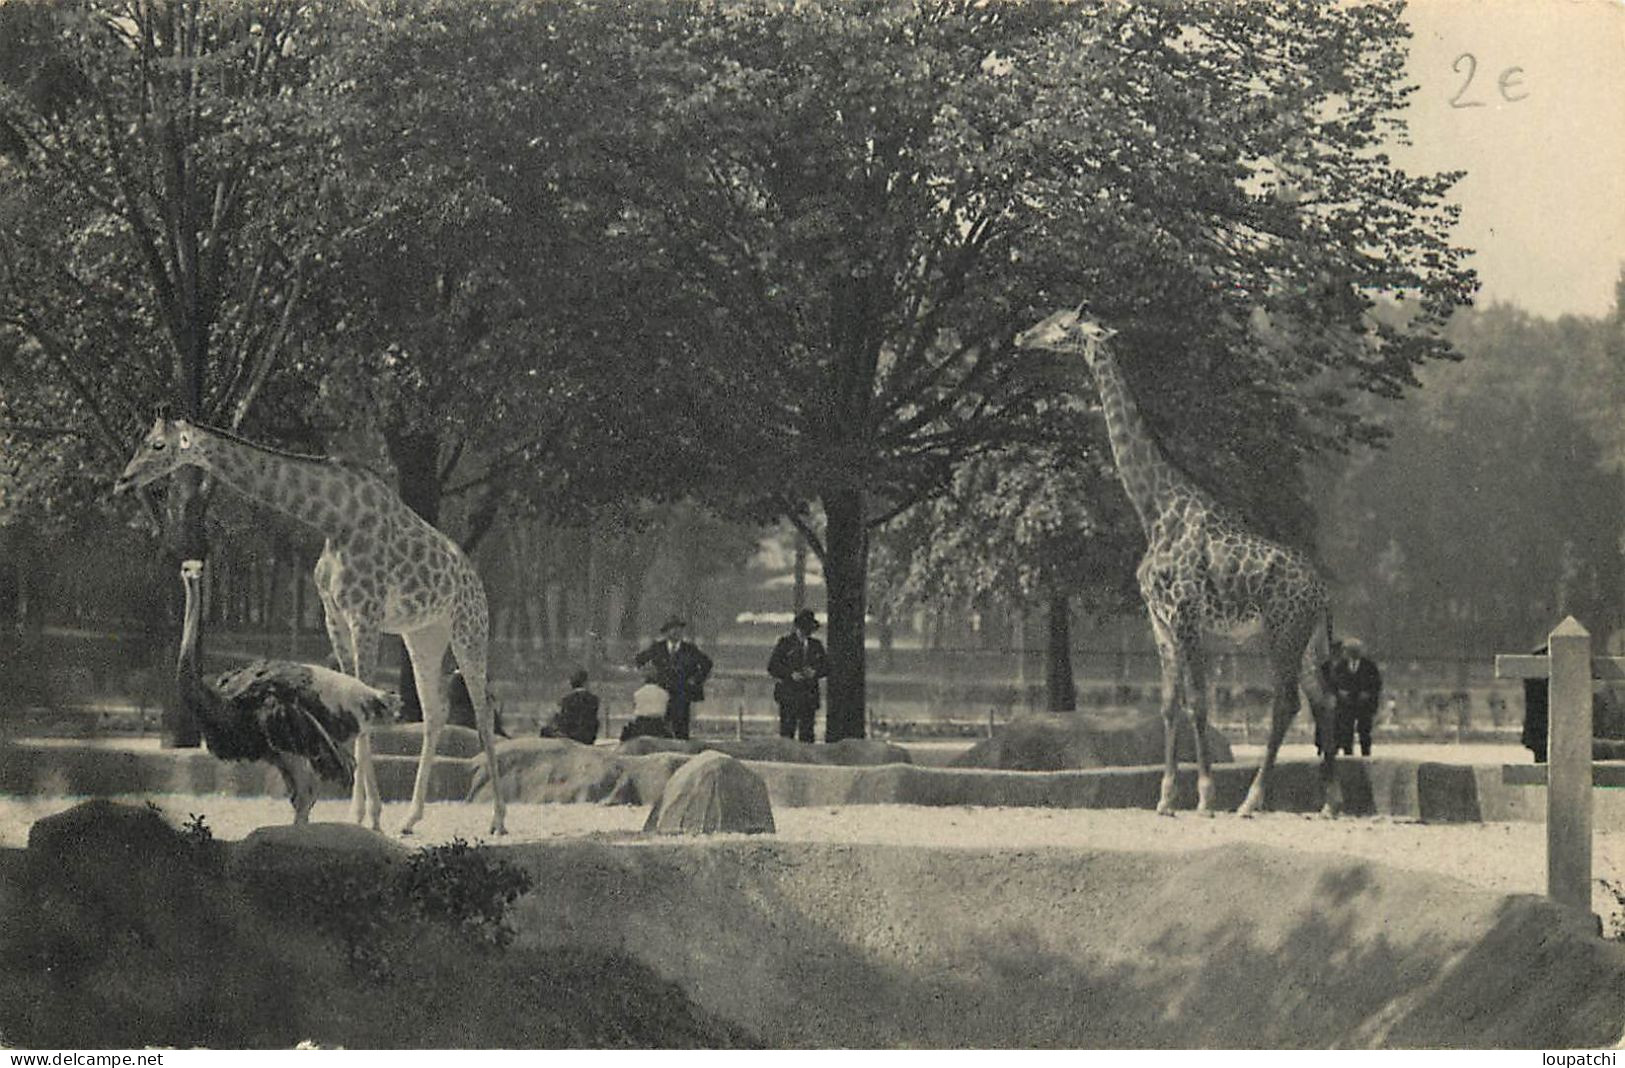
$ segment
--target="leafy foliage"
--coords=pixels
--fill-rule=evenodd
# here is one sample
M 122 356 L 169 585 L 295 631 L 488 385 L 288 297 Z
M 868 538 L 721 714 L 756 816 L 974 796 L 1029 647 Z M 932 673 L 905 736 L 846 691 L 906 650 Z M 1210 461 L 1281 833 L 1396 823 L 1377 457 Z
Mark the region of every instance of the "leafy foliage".
M 411 953 L 413 942 L 439 934 L 484 951 L 505 949 L 515 935 L 507 920 L 507 908 L 533 886 L 529 873 L 458 837 L 447 845 L 422 848 L 403 862 L 394 864 L 345 864 L 302 873 L 264 878 L 249 888 L 264 907 L 315 930 L 340 945 L 352 975 L 373 982 L 385 982 L 397 974 L 402 956 Z
M 1431 370 L 1415 402 L 1391 413 L 1392 445 L 1382 453 L 1356 458 L 1326 488 L 1325 554 L 1344 585 L 1339 612 L 1379 647 L 1429 656 L 1471 648 L 1486 654 L 1531 647 L 1565 615 L 1574 614 L 1600 637 L 1625 626 L 1625 557 L 1618 537 L 1625 526 L 1625 471 L 1619 463 L 1617 424 L 1622 362 L 1621 319 L 1540 321 L 1505 306 L 1460 315 L 1450 331 L 1464 362 Z M 1614 420 L 1599 415 L 1613 404 Z
M 502 949 L 510 943 L 515 933 L 505 920 L 508 907 L 533 886 L 528 872 L 494 856 L 491 851 L 456 837 L 447 845 L 424 848 L 410 857 L 395 887 L 394 896 L 423 920 L 450 925 L 480 945 Z

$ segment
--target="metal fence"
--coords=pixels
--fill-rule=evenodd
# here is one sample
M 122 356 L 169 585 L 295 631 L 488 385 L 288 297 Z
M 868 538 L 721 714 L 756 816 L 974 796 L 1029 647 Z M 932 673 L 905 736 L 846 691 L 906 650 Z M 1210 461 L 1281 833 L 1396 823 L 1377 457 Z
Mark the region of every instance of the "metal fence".
M 0 707 L 11 730 L 128 732 L 154 729 L 172 684 L 171 650 L 139 635 L 51 628 L 0 645 Z M 1042 653 L 966 648 L 874 648 L 869 653 L 866 707 L 872 734 L 902 738 L 978 736 L 1024 712 L 1042 710 L 1045 700 Z M 1416 658 L 1382 665 L 1385 681 L 1378 732 L 1424 737 L 1515 736 L 1522 719 L 1522 695 L 1517 683 L 1494 679 L 1492 657 Z M 631 693 L 639 681 L 630 666 L 632 649 L 577 645 L 560 651 L 498 641 L 492 647 L 490 688 L 500 702 L 509 734 L 529 734 L 554 711 L 573 666 L 588 666 L 612 733 L 630 717 Z M 709 734 L 766 734 L 776 730 L 776 711 L 765 666 L 770 647 L 765 641 L 725 641 L 710 649 L 717 663 L 705 703 L 696 708 L 696 728 Z M 1160 704 L 1159 667 L 1155 655 L 1144 650 L 1085 648 L 1074 650 L 1073 665 L 1080 710 L 1157 712 Z M 1214 658 L 1209 702 L 1214 721 L 1235 739 L 1255 740 L 1268 729 L 1268 666 L 1260 654 L 1224 652 Z M 323 662 L 329 658 L 325 635 L 280 633 L 213 633 L 207 643 L 208 670 L 219 670 L 258 656 Z M 1610 696 L 1600 704 L 1599 733 L 1625 736 L 1624 703 Z M 392 685 L 395 658 L 385 652 L 383 685 Z M 1308 731 L 1308 716 L 1299 716 L 1296 730 Z

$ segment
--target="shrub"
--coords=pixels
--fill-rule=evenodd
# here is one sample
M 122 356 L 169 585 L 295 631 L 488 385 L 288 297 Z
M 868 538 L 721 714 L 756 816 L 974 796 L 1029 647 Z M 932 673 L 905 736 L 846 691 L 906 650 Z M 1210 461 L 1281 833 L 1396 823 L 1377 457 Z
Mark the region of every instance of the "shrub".
M 471 844 L 459 837 L 447 845 L 426 848 L 413 855 L 398 876 L 394 895 L 422 919 L 451 926 L 481 945 L 500 948 L 510 944 L 514 934 L 505 917 L 510 904 L 532 888 L 532 879 L 526 871 L 494 856 L 487 848 Z

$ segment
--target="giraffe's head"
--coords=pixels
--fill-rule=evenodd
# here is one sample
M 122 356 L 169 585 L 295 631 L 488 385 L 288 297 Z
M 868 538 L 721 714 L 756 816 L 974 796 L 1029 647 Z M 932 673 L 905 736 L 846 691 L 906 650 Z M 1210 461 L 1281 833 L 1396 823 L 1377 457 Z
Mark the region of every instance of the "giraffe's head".
M 1076 308 L 1064 309 L 1053 314 L 1034 326 L 1018 334 L 1014 342 L 1018 348 L 1081 353 L 1092 367 L 1095 361 L 1100 345 L 1117 333 L 1087 315 L 1085 306 L 1080 305 Z
M 142 439 L 124 470 L 115 483 L 114 492 L 119 493 L 145 486 L 171 473 L 192 460 L 197 440 L 195 429 L 185 421 L 159 417 L 152 428 Z

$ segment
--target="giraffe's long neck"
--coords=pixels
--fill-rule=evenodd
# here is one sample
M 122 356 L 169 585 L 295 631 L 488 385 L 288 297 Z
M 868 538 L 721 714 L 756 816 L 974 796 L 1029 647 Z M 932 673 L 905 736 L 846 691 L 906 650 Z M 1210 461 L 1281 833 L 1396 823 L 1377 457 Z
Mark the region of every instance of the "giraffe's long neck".
M 1176 491 L 1193 489 L 1188 480 L 1166 460 L 1134 398 L 1124 375 L 1113 354 L 1103 345 L 1096 350 L 1091 366 L 1101 398 L 1111 446 L 1119 475 L 1143 528 L 1149 536 L 1158 516 Z
M 338 497 L 343 496 L 342 487 L 334 484 L 346 476 L 324 460 L 285 455 L 230 438 L 198 430 L 192 459 L 195 463 L 238 491 L 314 528 L 330 538 L 340 536 L 350 528 L 350 518 L 342 511 Z

